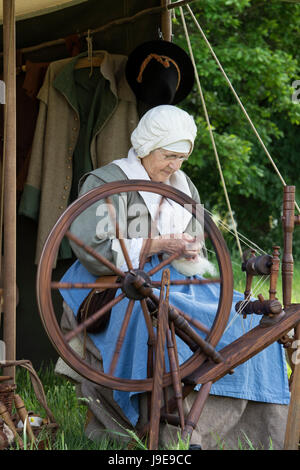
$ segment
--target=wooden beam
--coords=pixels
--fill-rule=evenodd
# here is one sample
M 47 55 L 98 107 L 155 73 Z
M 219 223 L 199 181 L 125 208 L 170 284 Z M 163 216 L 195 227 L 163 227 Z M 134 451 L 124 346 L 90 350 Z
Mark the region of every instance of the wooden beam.
M 257 326 L 221 350 L 219 352 L 223 359 L 223 362 L 217 364 L 209 361 L 203 364 L 188 377 L 184 378 L 184 382 L 188 384 L 203 384 L 212 381 L 213 383 L 222 378 L 239 365 L 245 362 L 268 346 L 282 337 L 287 332 L 295 326 L 300 320 L 300 304 L 293 304 L 286 309 L 285 315 L 277 324 L 264 327 Z
M 171 41 L 172 37 L 172 29 L 171 14 L 171 10 L 166 9 L 162 11 L 161 16 L 161 27 L 163 38 L 163 39 L 167 41 Z M 161 0 L 161 6 L 165 8 L 170 4 L 171 0 Z
M 113 20 L 106 24 L 94 29 L 89 30 L 91 35 L 98 33 L 106 31 L 112 27 L 121 25 L 126 24 L 133 23 L 141 18 L 146 15 L 153 14 L 157 14 L 161 13 L 163 22 L 169 21 L 163 18 L 167 18 L 171 15 L 170 11 L 175 8 L 190 3 L 194 2 L 196 0 L 181 0 L 177 2 L 171 4 L 169 0 L 160 0 L 165 3 L 165 6 L 162 2 L 161 6 L 149 8 L 142 10 L 135 14 L 129 17 L 120 18 Z M 28 47 L 19 49 L 20 52 L 24 54 L 45 48 L 54 46 L 56 45 L 65 44 L 65 38 L 60 38 L 55 40 L 54 40 Z M 170 36 L 171 32 L 163 31 L 164 36 L 167 41 Z M 88 35 L 88 31 L 78 33 L 78 37 L 83 37 Z M 0 56 L 4 54 L 2 53 Z
M 6 348 L 6 360 L 15 360 L 16 356 L 16 66 L 15 59 L 16 55 L 15 44 L 15 0 L 3 0 L 3 25 L 4 63 L 4 79 L 6 91 L 4 121 L 4 263 L 3 278 L 4 300 L 3 337 Z M 15 381 L 15 367 L 7 369 L 7 375 L 12 376 Z

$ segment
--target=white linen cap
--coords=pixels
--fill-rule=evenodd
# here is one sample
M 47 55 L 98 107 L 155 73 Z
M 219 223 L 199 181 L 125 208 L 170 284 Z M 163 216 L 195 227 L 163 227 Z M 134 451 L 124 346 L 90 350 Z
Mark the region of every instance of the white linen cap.
M 178 153 L 189 154 L 191 149 L 191 142 L 188 140 L 181 140 L 167 145 L 164 145 L 162 148 L 165 150 L 176 152 Z
M 184 153 L 192 153 L 197 130 L 193 117 L 183 110 L 177 107 L 170 105 L 161 105 L 149 110 L 141 119 L 138 125 L 131 135 L 131 143 L 138 157 L 142 158 L 146 156 L 152 151 L 158 148 L 170 149 L 176 152 L 174 144 L 181 142 L 176 148 L 184 148 Z M 181 143 L 186 140 L 189 144 L 189 149 L 185 143 Z

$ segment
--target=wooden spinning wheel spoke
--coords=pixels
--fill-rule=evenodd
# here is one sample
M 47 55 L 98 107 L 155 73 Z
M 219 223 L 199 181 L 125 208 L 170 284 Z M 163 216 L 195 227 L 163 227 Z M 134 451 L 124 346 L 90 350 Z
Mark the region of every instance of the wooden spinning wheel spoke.
M 110 198 L 109 197 L 105 198 L 105 199 L 109 212 L 111 218 L 116 230 L 116 237 L 119 241 L 128 270 L 133 270 L 133 268 L 124 239 L 122 236 L 119 225 L 117 221 L 116 215 L 115 208 Z
M 170 280 L 170 285 L 202 285 L 214 283 L 220 283 L 222 279 L 218 278 L 198 279 L 191 279 L 187 278 L 189 279 L 175 280 Z M 152 281 L 151 284 L 154 287 L 160 287 L 161 285 L 161 281 Z
M 148 345 L 147 368 L 147 377 L 149 378 L 153 376 L 154 364 L 154 350 L 156 339 L 154 330 L 152 322 L 150 317 L 150 313 L 147 306 L 146 300 L 142 299 L 140 302 L 144 318 L 148 333 L 148 339 L 147 343 Z M 151 407 L 151 395 L 149 392 L 147 395 L 147 400 L 148 418 L 149 420 L 149 415 Z
M 167 345 L 170 367 L 170 369 L 172 376 L 174 392 L 174 395 L 177 402 L 178 411 L 180 420 L 180 424 L 183 431 L 185 425 L 184 421 L 183 400 L 181 380 L 180 378 L 178 361 L 176 359 L 177 353 L 176 353 L 172 335 L 171 334 L 170 328 L 167 328 Z
M 207 334 L 208 335 L 209 334 L 211 330 L 198 320 L 187 314 L 181 310 L 177 308 L 178 309 L 175 309 L 185 320 L 199 330 Z M 170 306 L 170 310 L 176 308 L 171 305 Z
M 65 341 L 68 342 L 73 338 L 78 335 L 84 330 L 88 327 L 92 325 L 95 321 L 102 317 L 105 313 L 122 300 L 124 299 L 125 295 L 126 294 L 122 293 L 114 299 L 109 302 L 103 307 L 97 311 L 92 315 L 81 323 L 73 330 L 64 336 Z
M 123 284 L 119 283 L 108 283 L 104 282 L 84 283 L 60 282 L 52 281 L 51 284 L 51 289 L 100 289 L 117 288 L 121 288 Z
M 179 251 L 175 253 L 169 256 L 169 257 L 162 261 L 156 266 L 146 273 L 150 276 L 151 276 L 162 269 L 169 264 L 174 260 L 178 258 L 182 253 L 183 252 Z
M 148 332 L 149 338 L 151 342 L 151 344 L 154 344 L 155 342 L 155 335 L 152 323 L 150 317 L 150 313 L 145 299 L 142 299 L 140 302 L 142 309 L 144 317 Z
M 116 344 L 116 348 L 114 352 L 110 366 L 109 373 L 109 375 L 113 375 L 116 367 L 125 338 L 127 331 L 132 312 L 134 306 L 135 300 L 131 299 L 128 304 L 124 318 L 118 338 Z
M 139 269 L 143 269 L 147 259 L 147 254 L 149 253 L 152 241 L 152 240 L 149 235 L 148 238 L 146 240 L 145 244 L 141 253 L 140 258 Z
M 151 236 L 153 227 L 154 227 L 158 220 L 161 207 L 163 202 L 165 198 L 163 195 L 160 200 L 159 205 L 157 211 L 155 215 L 154 222 L 151 218 L 151 222 L 149 230 L 148 237 L 144 246 L 142 252 L 140 256 L 140 260 L 139 269 L 143 269 L 147 258 L 147 253 L 148 255 L 151 246 L 152 240 Z
M 125 273 L 121 270 L 117 268 L 114 264 L 107 260 L 106 258 L 99 254 L 94 250 L 82 242 L 79 238 L 74 235 L 68 230 L 65 234 L 66 236 L 78 246 L 85 250 L 86 252 L 92 256 L 98 261 L 107 267 L 116 274 L 122 277 L 125 277 Z
M 143 314 L 147 329 L 148 333 L 148 352 L 147 373 L 148 378 L 152 375 L 153 369 L 153 353 L 156 340 L 155 334 L 152 322 L 150 317 L 150 313 L 148 309 L 147 304 L 145 299 L 142 299 L 140 302 Z

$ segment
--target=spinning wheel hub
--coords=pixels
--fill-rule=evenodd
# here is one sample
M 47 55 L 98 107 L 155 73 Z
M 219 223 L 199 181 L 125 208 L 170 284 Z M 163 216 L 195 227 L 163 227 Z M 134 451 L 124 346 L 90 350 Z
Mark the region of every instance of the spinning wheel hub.
M 122 290 L 128 298 L 136 300 L 141 300 L 148 296 L 152 292 L 151 285 L 151 279 L 148 274 L 142 270 L 136 269 L 138 270 L 132 270 L 125 274 L 122 285 Z

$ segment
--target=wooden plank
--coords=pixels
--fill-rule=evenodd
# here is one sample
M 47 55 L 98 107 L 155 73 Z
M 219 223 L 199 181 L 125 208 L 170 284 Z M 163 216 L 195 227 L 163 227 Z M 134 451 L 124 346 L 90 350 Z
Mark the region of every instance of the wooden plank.
M 252 357 L 280 338 L 300 321 L 300 304 L 294 304 L 287 308 L 285 316 L 276 325 L 264 327 L 257 326 L 229 345 L 219 351 L 224 361 L 217 364 L 210 362 L 206 362 L 201 367 L 192 374 L 184 379 L 185 384 L 196 383 L 203 384 L 210 381 L 215 382 L 227 374 L 233 369 L 239 365 L 245 362 Z

